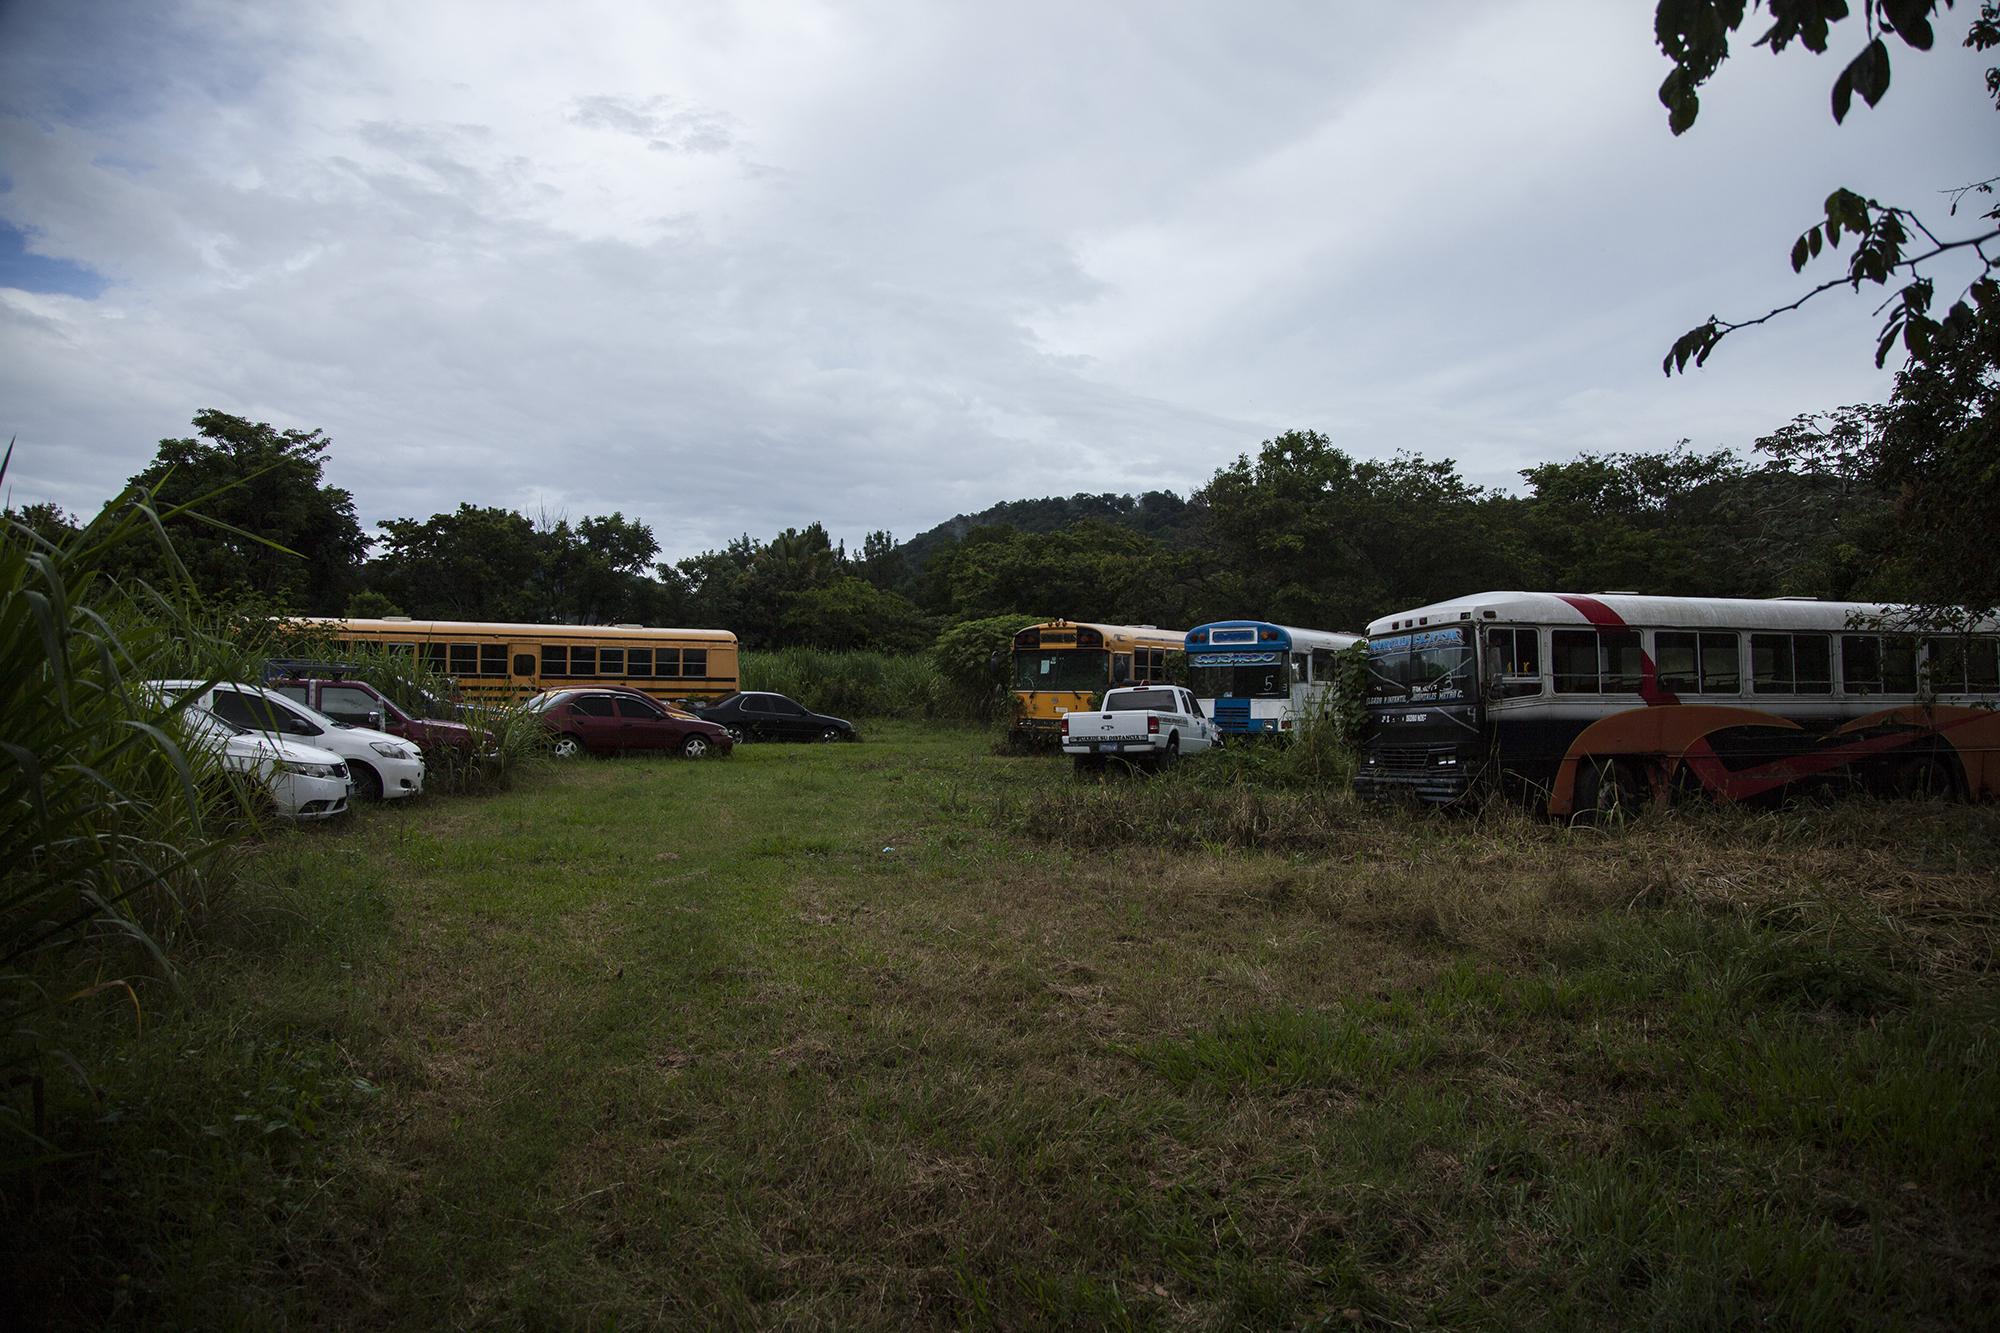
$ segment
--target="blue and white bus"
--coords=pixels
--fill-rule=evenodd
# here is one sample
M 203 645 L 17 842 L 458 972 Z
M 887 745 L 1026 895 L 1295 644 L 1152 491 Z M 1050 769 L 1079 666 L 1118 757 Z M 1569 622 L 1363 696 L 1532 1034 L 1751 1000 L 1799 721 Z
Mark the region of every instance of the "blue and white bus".
M 1193 692 L 1221 732 L 1230 736 L 1290 732 L 1330 688 L 1336 676 L 1336 655 L 1361 640 L 1359 635 L 1293 628 L 1254 620 L 1228 620 L 1199 626 L 1186 633 L 1185 645 Z

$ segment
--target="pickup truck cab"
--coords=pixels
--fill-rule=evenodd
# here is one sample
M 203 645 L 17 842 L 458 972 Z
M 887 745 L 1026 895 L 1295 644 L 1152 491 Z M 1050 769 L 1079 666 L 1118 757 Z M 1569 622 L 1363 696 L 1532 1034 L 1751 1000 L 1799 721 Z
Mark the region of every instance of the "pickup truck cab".
M 426 752 L 453 749 L 469 754 L 473 748 L 472 733 L 465 723 L 412 716 L 367 682 L 335 676 L 286 675 L 266 681 L 268 688 L 346 725 L 372 728 L 408 741 Z
M 1063 752 L 1072 755 L 1079 770 L 1101 769 L 1108 757 L 1170 763 L 1182 755 L 1202 752 L 1218 744 L 1218 734 L 1192 694 L 1183 687 L 1159 684 L 1112 689 L 1105 694 L 1098 711 L 1067 713 L 1060 728 Z

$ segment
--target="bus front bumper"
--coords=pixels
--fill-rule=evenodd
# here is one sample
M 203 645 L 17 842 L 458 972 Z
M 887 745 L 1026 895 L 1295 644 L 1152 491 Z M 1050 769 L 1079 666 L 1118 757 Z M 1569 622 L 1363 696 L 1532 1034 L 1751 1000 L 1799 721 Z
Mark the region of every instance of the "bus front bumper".
M 1472 768 L 1469 758 L 1455 746 L 1384 746 L 1364 750 L 1354 776 L 1355 794 L 1363 799 L 1384 800 L 1415 798 L 1432 804 L 1448 804 L 1463 798 L 1470 788 Z

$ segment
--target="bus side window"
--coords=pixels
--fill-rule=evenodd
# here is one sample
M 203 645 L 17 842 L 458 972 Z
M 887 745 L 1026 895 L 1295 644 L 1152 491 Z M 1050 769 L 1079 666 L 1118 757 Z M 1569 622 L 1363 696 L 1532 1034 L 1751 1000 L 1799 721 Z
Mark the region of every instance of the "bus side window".
M 1992 693 L 2000 689 L 2000 640 L 1988 637 L 1973 640 L 1968 643 L 1967 673 L 1969 691 L 1982 693 Z
M 1704 633 L 1700 635 L 1701 692 L 1708 694 L 1736 694 L 1741 693 L 1740 648 L 1738 637 L 1733 633 Z
M 1595 630 L 1551 630 L 1551 648 L 1555 692 L 1560 693 L 1598 693 L 1598 640 Z
M 1699 692 L 1698 636 L 1692 632 L 1657 631 L 1654 637 L 1654 652 L 1660 687 L 1677 694 Z
M 1752 690 L 1757 693 L 1790 693 L 1793 687 L 1792 637 L 1788 634 L 1754 633 L 1750 636 L 1752 667 Z
M 1112 676 L 1114 684 L 1126 682 L 1132 680 L 1133 664 L 1133 655 L 1129 653 L 1114 653 L 1112 659 Z
M 568 654 L 566 645 L 544 645 L 541 649 L 541 670 L 543 675 L 549 677 L 561 677 L 568 674 Z

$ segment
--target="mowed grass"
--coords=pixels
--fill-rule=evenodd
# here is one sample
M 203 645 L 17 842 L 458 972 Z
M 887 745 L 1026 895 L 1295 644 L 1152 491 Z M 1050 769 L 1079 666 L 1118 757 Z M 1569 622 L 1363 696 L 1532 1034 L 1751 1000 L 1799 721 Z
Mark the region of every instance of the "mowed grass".
M 1059 759 L 994 757 L 980 733 L 888 725 L 860 746 L 746 747 L 725 763 L 581 762 L 486 799 L 426 802 L 276 839 L 171 996 L 149 992 L 143 1030 L 105 994 L 66 1011 L 98 1082 L 88 1096 L 57 1090 L 54 1125 L 70 1157 L 6 1196 L 18 1288 L 54 1324 L 902 1327 L 1732 1325 L 1956 1327 L 1983 1321 L 2000 1295 L 2000 1090 L 1995 961 L 2000 812 L 1865 802 L 1776 813 L 1668 813 L 1613 832 L 1561 831 L 1510 811 L 1447 819 L 1360 807 L 1335 794 L 1218 785 L 1194 763 L 1162 780 L 1076 782 Z

